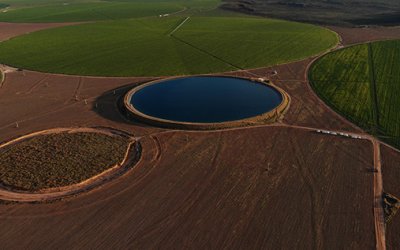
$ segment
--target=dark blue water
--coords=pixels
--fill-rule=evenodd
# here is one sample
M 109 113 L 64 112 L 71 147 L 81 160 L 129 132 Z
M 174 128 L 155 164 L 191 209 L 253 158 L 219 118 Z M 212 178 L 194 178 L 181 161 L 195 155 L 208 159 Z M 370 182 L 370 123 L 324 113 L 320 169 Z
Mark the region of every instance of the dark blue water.
M 185 122 L 212 123 L 215 122 L 223 122 L 237 120 L 256 116 L 269 111 L 278 106 L 282 100 L 282 95 L 274 88 L 242 79 L 225 77 L 190 77 L 177 79 L 168 80 L 150 85 L 136 92 L 131 99 L 131 104 L 139 111 L 150 116 L 170 120 Z

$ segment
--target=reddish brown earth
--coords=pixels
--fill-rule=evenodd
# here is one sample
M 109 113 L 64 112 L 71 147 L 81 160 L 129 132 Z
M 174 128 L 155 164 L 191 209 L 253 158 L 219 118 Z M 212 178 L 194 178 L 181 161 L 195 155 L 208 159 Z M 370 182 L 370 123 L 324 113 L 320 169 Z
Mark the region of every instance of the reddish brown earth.
M 79 126 L 83 127 L 102 126 L 124 130 L 142 138 L 143 156 L 139 164 L 130 173 L 83 194 L 52 203 L 30 204 L 0 204 L 0 243 L 3 248 L 97 248 L 221 248 L 348 249 L 375 249 L 373 174 L 374 152 L 372 142 L 325 135 L 297 128 L 271 126 L 214 132 L 195 132 L 166 130 L 128 121 L 118 111 L 116 103 L 133 85 L 153 79 L 147 78 L 103 78 L 66 76 L 24 71 L 8 73 L 4 84 L 0 89 L 0 141 L 6 141 L 24 134 L 51 128 Z M 282 122 L 291 125 L 362 133 L 359 129 L 329 109 L 313 94 L 304 76 L 310 60 L 270 68 L 229 74 L 245 76 L 268 76 L 276 69 L 279 74 L 271 78 L 292 97 L 292 103 Z M 390 235 L 397 235 L 399 228 L 390 225 L 388 229 L 388 243 L 395 246 Z M 384 173 L 384 189 L 387 180 Z M 397 158 L 400 154 L 392 152 Z M 382 166 L 385 171 L 385 159 Z
M 79 24 L 77 23 L 8 23 L 0 22 L 0 41 L 8 40 L 9 39 L 13 37 L 41 30 L 46 29 L 65 26 L 76 24 Z
M 142 138 L 144 158 L 132 173 L 87 193 L 66 200 L 48 204 L 17 204 L 0 206 L 0 212 L 4 226 L 0 234 L 0 241 L 6 249 L 18 243 L 21 247 L 70 247 L 75 246 L 132 247 L 136 246 L 145 248 L 165 246 L 210 247 L 217 248 L 225 246 L 230 248 L 280 246 L 291 248 L 302 247 L 307 248 L 329 246 L 343 248 L 351 243 L 354 248 L 371 248 L 375 245 L 374 231 L 372 175 L 369 170 L 373 167 L 372 143 L 320 135 L 301 130 L 288 128 L 266 127 L 225 132 L 201 133 L 175 132 Z M 103 78 L 86 78 L 50 75 L 32 72 L 15 72 L 7 75 L 6 82 L 0 90 L 1 119 L 0 124 L 0 140 L 4 141 L 20 135 L 48 128 L 72 126 L 106 126 L 126 130 L 140 136 L 157 133 L 163 130 L 128 122 L 118 113 L 115 102 L 125 92 L 118 87 L 140 82 L 147 79 Z M 304 81 L 293 82 L 291 77 L 286 83 L 283 79 L 277 82 L 293 96 L 299 95 L 283 122 L 335 129 L 351 130 L 352 126 L 345 123 L 322 105 L 314 112 L 318 100 L 313 97 Z M 287 234 L 294 240 L 286 241 Z M 305 94 L 311 98 L 300 98 Z M 300 109 L 302 116 L 295 111 Z M 20 235 L 26 236 L 22 241 Z
M 372 175 L 367 169 L 373 167 L 371 143 L 327 137 L 308 132 L 301 132 L 289 128 L 281 129 L 268 127 L 225 132 L 200 133 L 174 132 L 143 140 L 144 159 L 133 173 L 106 185 L 102 188 L 66 201 L 50 204 L 28 204 L 0 206 L 2 225 L 0 233 L 6 240 L 1 247 L 10 248 L 14 246 L 36 248 L 44 246 L 51 248 L 91 247 L 114 248 L 175 248 L 184 246 L 188 248 L 258 248 L 279 247 L 288 249 L 299 248 L 323 248 L 327 246 L 340 249 L 349 246 L 359 249 L 370 249 L 374 247 L 374 237 L 372 207 L 373 198 L 371 189 Z M 29 236 L 24 241 L 21 235 Z M 325 152 L 335 152 L 328 156 Z
M 389 193 L 399 198 L 400 196 L 400 154 L 397 152 L 387 147 L 382 147 L 381 151 L 382 155 L 383 165 L 383 183 L 385 192 Z M 387 225 L 387 243 L 388 249 L 397 249 L 400 245 L 400 240 L 399 236 L 400 230 L 400 215 L 399 213 L 394 216 L 391 222 Z
M 0 104 L 1 108 L 0 131 L 0 140 L 3 141 L 21 135 L 40 130 L 59 127 L 67 127 L 82 126 L 89 127 L 94 126 L 119 127 L 122 129 L 132 129 L 131 125 L 126 123 L 122 115 L 116 110 L 115 99 L 123 93 L 121 90 L 115 90 L 114 96 L 114 89 L 127 85 L 142 82 L 149 79 L 143 78 L 85 78 L 69 76 L 55 75 L 51 75 L 33 72 L 14 72 L 8 74 L 2 88 L 0 88 Z M 142 130 L 141 125 L 134 128 L 138 133 Z M 18 123 L 19 128 L 16 128 L 16 123 Z M 156 129 L 148 129 L 151 131 Z
M 342 37 L 342 41 L 343 45 L 348 45 L 367 42 L 372 41 L 382 40 L 395 39 L 400 39 L 400 26 L 394 27 L 378 27 L 356 28 L 348 28 L 344 27 L 328 26 L 328 28 L 338 33 Z

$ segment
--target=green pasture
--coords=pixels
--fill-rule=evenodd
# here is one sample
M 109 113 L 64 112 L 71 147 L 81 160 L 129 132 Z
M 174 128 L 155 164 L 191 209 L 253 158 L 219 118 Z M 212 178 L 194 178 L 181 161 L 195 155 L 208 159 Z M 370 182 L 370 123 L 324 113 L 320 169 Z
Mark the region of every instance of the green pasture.
M 5 12 L 0 12 L 0 22 L 74 22 L 87 21 L 110 20 L 144 17 L 155 16 L 174 13 L 183 10 L 188 14 L 194 15 L 213 10 L 219 5 L 219 0 L 174 0 L 170 1 L 162 0 L 120 0 L 116 1 L 74 0 L 61 1 L 57 0 L 54 1 L 44 0 L 35 1 L 31 0 L 2 0 L 11 5 L 9 9 Z M 0 9 L 2 4 L 0 0 Z
M 337 111 L 364 129 L 397 147 L 400 148 L 400 100 L 399 96 L 400 90 L 400 41 L 384 41 L 368 44 L 358 45 L 331 53 L 318 60 L 312 67 L 309 74 L 311 84 L 318 95 Z
M 325 29 L 310 25 L 268 19 L 229 17 L 193 17 L 188 20 L 177 30 L 172 34 L 173 30 L 181 24 L 186 17 L 172 17 L 158 18 L 141 18 L 77 25 L 41 31 L 19 37 L 0 43 L 0 62 L 13 66 L 37 71 L 81 75 L 114 76 L 148 76 L 181 75 L 219 72 L 249 68 L 269 66 L 305 58 L 329 49 L 337 43 L 336 34 Z
M 7 22 L 73 22 L 84 21 L 111 20 L 138 17 L 153 16 L 168 13 L 172 13 L 183 9 L 183 7 L 175 3 L 141 3 L 99 2 L 97 3 L 61 3 L 36 7 L 31 7 L 16 9 L 12 9 L 4 13 L 0 12 L 0 21 Z

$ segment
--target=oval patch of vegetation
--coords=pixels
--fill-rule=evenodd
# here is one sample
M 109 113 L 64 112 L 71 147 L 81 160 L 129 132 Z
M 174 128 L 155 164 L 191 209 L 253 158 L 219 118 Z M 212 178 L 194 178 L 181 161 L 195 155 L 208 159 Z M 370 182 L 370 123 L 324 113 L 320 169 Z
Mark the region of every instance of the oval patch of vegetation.
M 400 98 L 398 97 L 400 92 L 400 41 L 384 41 L 354 46 L 330 53 L 318 60 L 312 67 L 309 72 L 310 82 L 317 94 L 329 105 L 338 112 L 350 120 L 370 133 L 395 146 L 400 149 Z
M 183 75 L 222 72 L 251 68 L 271 66 L 309 57 L 327 50 L 336 45 L 338 40 L 336 34 L 326 29 L 312 25 L 276 20 L 253 18 L 201 17 L 165 17 L 163 18 L 146 18 L 87 24 L 59 28 L 37 32 L 9 40 L 0 44 L 0 61 L 11 66 L 44 72 L 78 75 L 107 76 L 150 76 Z
M 65 133 L 41 135 L 0 148 L 0 184 L 19 190 L 36 191 L 49 188 L 61 187 L 79 183 L 99 174 L 119 163 L 121 163 L 128 147 L 128 142 L 125 138 L 119 137 L 114 137 L 103 134 L 95 133 L 78 132 L 76 133 Z

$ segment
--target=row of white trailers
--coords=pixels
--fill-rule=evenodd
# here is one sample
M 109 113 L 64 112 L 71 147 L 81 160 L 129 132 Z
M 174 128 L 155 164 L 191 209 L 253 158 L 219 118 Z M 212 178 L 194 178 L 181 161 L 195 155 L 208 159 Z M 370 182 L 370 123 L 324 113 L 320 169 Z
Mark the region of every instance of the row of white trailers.
M 327 134 L 337 136 L 341 136 L 349 138 L 358 139 L 365 139 L 362 136 L 351 134 L 339 132 L 330 131 L 326 130 L 316 130 L 317 133 Z

